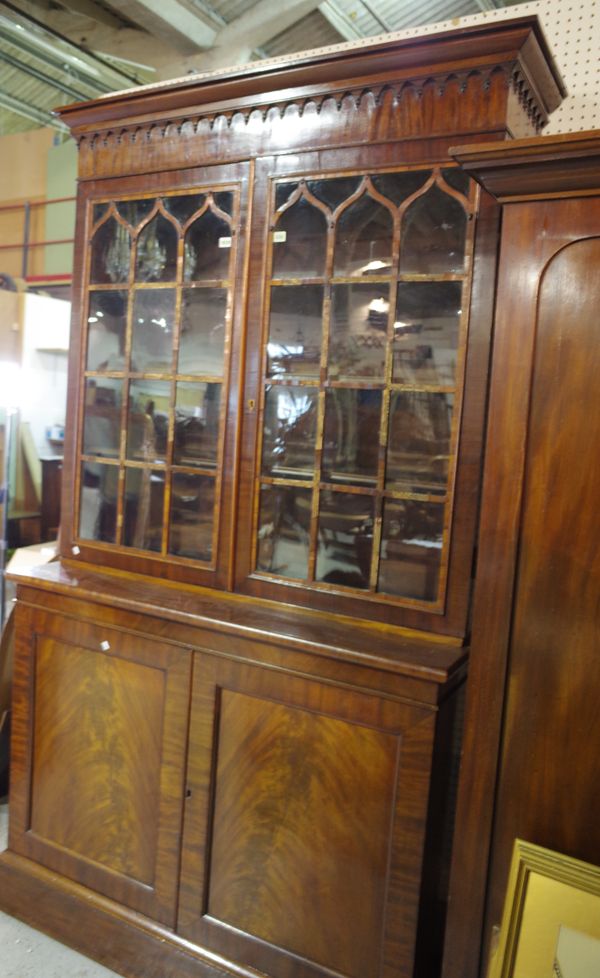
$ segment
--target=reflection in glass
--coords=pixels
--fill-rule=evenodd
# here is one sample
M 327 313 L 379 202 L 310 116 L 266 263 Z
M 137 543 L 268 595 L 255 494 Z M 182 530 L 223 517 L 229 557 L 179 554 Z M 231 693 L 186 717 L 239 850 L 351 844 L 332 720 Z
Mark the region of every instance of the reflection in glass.
M 79 538 L 87 540 L 95 540 L 114 544 L 116 540 L 116 527 L 119 469 L 117 465 L 109 465 L 100 463 L 84 462 L 81 467 L 81 482 L 79 520 Z
M 371 179 L 376 189 L 393 203 L 398 206 L 424 185 L 431 175 L 431 171 L 403 171 L 395 173 L 384 173 L 373 175 Z
M 386 500 L 384 504 L 378 588 L 379 592 L 427 601 L 435 600 L 437 595 L 444 526 L 444 505 L 418 502 L 410 500 Z
M 318 532 L 319 547 L 317 555 L 316 580 L 331 584 L 363 589 L 369 586 L 374 520 L 374 501 L 372 497 L 340 492 L 323 491 L 320 497 Z
M 93 292 L 89 293 L 86 369 L 92 371 L 122 371 L 125 366 L 125 342 L 127 307 L 127 291 L 107 291 Z
M 398 490 L 417 492 L 444 492 L 447 486 L 451 435 L 451 426 L 454 396 L 449 394 L 406 391 L 394 391 L 391 396 L 386 475 L 386 487 Z
M 135 380 L 130 382 L 129 393 L 127 439 L 126 457 L 131 460 L 149 462 L 164 462 L 166 454 L 169 410 L 170 406 L 170 383 L 163 381 Z
M 322 480 L 355 485 L 373 486 L 376 481 L 378 464 L 380 420 L 382 396 L 382 391 L 342 389 L 327 390 L 326 400 L 322 464 Z
M 456 365 L 460 323 L 462 287 L 461 283 L 445 282 L 411 283 L 398 284 L 393 352 L 393 381 L 399 383 L 410 383 L 451 385 L 455 383 Z
M 229 279 L 229 268 L 232 240 L 232 231 L 228 223 L 214 214 L 211 210 L 208 210 L 189 227 L 185 236 L 184 257 L 184 281 L 221 280 Z
M 423 195 L 410 204 L 404 215 L 401 232 L 400 274 L 461 274 L 464 269 L 464 261 L 467 215 L 462 206 L 450 195 L 441 191 L 439 187 L 433 186 Z
M 178 236 L 174 225 L 164 217 L 161 213 L 157 213 L 153 219 L 142 229 L 137 240 L 136 255 L 136 280 L 142 282 L 174 281 L 176 277 L 177 251 Z
M 85 397 L 83 443 L 83 454 L 111 457 L 119 457 L 122 392 L 123 381 L 117 379 L 107 378 L 87 378 L 85 386 Z
M 273 232 L 273 259 L 272 278 L 305 278 L 323 276 L 325 272 L 325 265 L 327 230 L 327 224 L 324 214 L 302 196 L 296 203 L 282 214 L 277 223 Z
M 323 287 L 318 285 L 306 286 L 279 286 L 271 288 L 271 303 L 269 337 L 267 350 L 268 356 L 268 376 L 290 375 L 310 377 L 319 376 L 321 349 L 322 327 Z
M 261 485 L 258 537 L 257 570 L 269 573 L 283 578 L 306 579 L 308 572 L 312 491 L 308 489 L 282 486 Z
M 164 204 L 169 213 L 173 215 L 181 225 L 185 224 L 193 214 L 201 208 L 205 200 L 205 195 L 196 193 L 164 198 Z
M 220 424 L 220 404 L 221 384 L 191 383 L 179 382 L 176 386 L 176 405 L 173 462 L 180 465 L 215 468 L 218 452 L 218 439 Z
M 333 286 L 328 371 L 329 379 L 362 378 L 383 381 L 385 374 L 386 335 L 389 313 L 389 286 L 384 284 L 371 285 L 365 284 L 339 284 Z
M 210 561 L 212 557 L 212 542 L 215 499 L 215 484 L 212 478 L 194 474 L 175 472 L 172 477 L 169 536 L 169 553 L 183 557 L 205 561 Z
M 175 310 L 175 289 L 152 289 L 150 290 L 136 290 L 135 294 L 133 314 L 133 334 L 131 360 L 131 368 L 133 372 L 163 373 L 170 372 L 172 368 L 172 340 Z
M 393 219 L 390 211 L 367 195 L 363 195 L 345 210 L 341 214 L 336 227 L 334 266 L 334 274 L 338 276 L 378 274 L 383 276 L 391 271 L 392 253 Z
M 458 167 L 450 167 L 442 170 L 442 176 L 449 186 L 458 191 L 466 197 L 469 195 L 470 179 L 467 173 Z
M 218 288 L 187 288 L 182 293 L 181 331 L 179 349 L 178 372 L 185 375 L 196 374 L 208 376 L 223 376 L 227 290 Z
M 111 217 L 96 230 L 92 240 L 91 251 L 90 284 L 127 283 L 129 276 L 131 244 L 130 233 L 113 217 Z
M 263 429 L 262 473 L 275 477 L 308 479 L 312 477 L 314 466 L 314 448 L 316 433 L 317 405 L 318 393 L 317 388 L 303 387 L 279 387 L 271 386 L 266 389 Z
M 155 198 L 145 198 L 134 200 L 124 200 L 116 202 L 117 209 L 121 217 L 134 228 L 146 217 L 149 215 L 155 203 Z
M 148 468 L 127 468 L 125 479 L 125 491 L 123 521 L 123 545 L 160 553 L 162 540 L 163 508 L 165 481 L 165 474 Z

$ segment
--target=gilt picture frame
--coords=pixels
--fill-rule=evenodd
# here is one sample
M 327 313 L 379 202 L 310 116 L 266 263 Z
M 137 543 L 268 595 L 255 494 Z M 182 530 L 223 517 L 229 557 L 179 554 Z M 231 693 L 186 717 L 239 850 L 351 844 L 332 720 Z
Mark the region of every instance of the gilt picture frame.
M 490 960 L 487 978 L 596 978 L 600 973 L 600 868 L 524 841 L 517 839 L 514 848 L 498 945 Z

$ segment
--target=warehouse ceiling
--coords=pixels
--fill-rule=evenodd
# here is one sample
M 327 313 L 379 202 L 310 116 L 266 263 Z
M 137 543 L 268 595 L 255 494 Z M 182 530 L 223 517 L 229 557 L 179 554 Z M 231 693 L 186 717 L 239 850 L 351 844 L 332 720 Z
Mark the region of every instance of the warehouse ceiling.
M 321 0 L 129 0 L 125 4 L 107 0 L 16 0 L 0 3 L 0 135 L 45 125 L 62 126 L 50 113 L 54 107 L 143 83 L 243 63 L 262 57 L 271 57 L 441 21 L 524 2 L 520 0 Z

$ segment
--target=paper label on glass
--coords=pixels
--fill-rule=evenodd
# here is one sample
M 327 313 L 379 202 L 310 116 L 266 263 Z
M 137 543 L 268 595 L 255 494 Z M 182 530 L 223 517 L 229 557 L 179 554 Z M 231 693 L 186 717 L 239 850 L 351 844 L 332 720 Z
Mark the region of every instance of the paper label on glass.
M 286 241 L 287 232 L 282 230 L 273 232 L 273 243 L 282 243 Z
M 232 240 L 231 236 L 223 236 L 218 239 L 218 248 L 230 248 L 232 244 Z

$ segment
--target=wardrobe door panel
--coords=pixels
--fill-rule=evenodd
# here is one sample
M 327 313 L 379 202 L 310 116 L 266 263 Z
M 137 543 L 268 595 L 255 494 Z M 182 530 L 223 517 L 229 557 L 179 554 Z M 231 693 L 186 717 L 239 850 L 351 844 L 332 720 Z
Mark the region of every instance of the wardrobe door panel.
M 15 736 L 24 749 L 12 796 L 11 848 L 71 879 L 172 926 L 174 921 L 179 849 L 178 837 L 183 793 L 183 756 L 186 734 L 190 655 L 142 636 L 19 608 L 20 634 L 15 701 Z M 22 696 L 27 685 L 34 693 L 31 709 Z
M 332 972 L 352 978 L 379 978 L 412 974 L 422 857 L 435 712 L 267 669 L 200 655 L 195 670 L 178 933 L 229 958 L 284 978 L 318 978 Z

